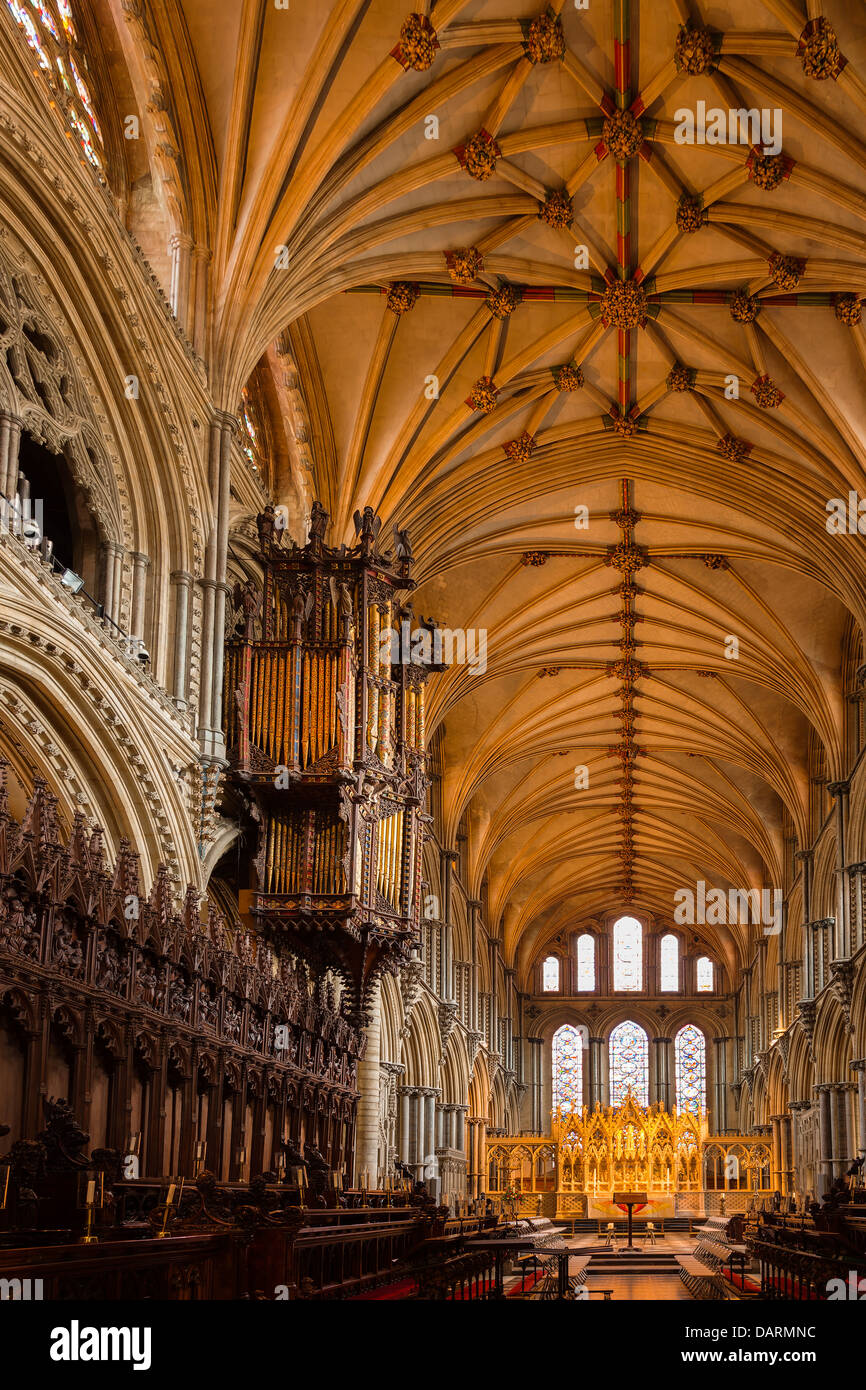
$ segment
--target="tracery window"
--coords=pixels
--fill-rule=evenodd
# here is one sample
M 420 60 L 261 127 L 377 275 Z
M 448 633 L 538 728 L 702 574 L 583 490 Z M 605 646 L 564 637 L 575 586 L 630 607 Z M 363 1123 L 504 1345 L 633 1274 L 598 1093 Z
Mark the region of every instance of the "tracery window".
M 697 992 L 711 992 L 714 987 L 714 969 L 712 960 L 709 957 L 703 956 L 697 960 L 696 966 Z
M 649 1044 L 646 1032 L 634 1021 L 625 1021 L 611 1032 L 609 1041 L 610 1105 L 615 1106 L 621 1104 L 630 1092 L 637 1104 L 648 1106 Z
M 595 946 L 595 937 L 590 933 L 585 933 L 578 938 L 577 945 L 577 991 L 593 991 L 596 987 Z
M 660 947 L 660 990 L 665 991 L 675 991 L 679 989 L 679 942 L 676 934 L 670 933 L 661 938 Z
M 680 1029 L 675 1038 L 675 1082 L 676 1108 L 681 1113 L 687 1111 L 698 1114 L 706 1107 L 706 1045 L 704 1036 L 700 1030 L 693 1025 L 689 1024 Z
M 542 987 L 544 992 L 557 992 L 560 987 L 560 962 L 556 956 L 549 956 L 544 961 L 542 967 Z
M 642 926 L 635 918 L 626 916 L 619 919 L 615 922 L 613 929 L 613 986 L 615 991 L 640 991 L 642 987 Z
M 566 1112 L 583 1105 L 582 1034 L 580 1029 L 571 1025 L 562 1025 L 554 1035 L 552 1042 L 552 1087 L 553 1109 L 560 1112 Z
M 260 453 L 259 436 L 258 430 L 253 418 L 253 411 L 248 390 L 245 387 L 242 393 L 240 417 L 246 437 L 241 446 L 254 471 L 258 471 L 257 459 Z
M 103 139 L 87 77 L 88 68 L 86 56 L 80 48 L 78 34 L 69 0 L 29 0 L 5 0 L 66 118 L 70 130 L 77 136 L 86 159 L 95 169 L 102 170 L 104 162 Z

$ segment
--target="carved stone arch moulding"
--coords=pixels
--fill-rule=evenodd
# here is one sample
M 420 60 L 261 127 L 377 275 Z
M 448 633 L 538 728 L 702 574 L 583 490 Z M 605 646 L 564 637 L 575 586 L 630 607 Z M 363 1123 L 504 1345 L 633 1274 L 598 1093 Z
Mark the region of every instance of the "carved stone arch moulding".
M 86 363 L 78 356 L 75 340 L 62 323 L 57 305 L 50 309 L 41 288 L 42 278 L 30 265 L 25 251 L 16 249 L 7 229 L 0 225 L 0 405 L 21 420 L 25 429 L 51 452 L 63 456 L 104 541 L 113 539 L 128 548 L 132 545 L 131 511 L 117 456 L 107 451 L 105 434 L 91 404 L 95 385 L 87 376 Z

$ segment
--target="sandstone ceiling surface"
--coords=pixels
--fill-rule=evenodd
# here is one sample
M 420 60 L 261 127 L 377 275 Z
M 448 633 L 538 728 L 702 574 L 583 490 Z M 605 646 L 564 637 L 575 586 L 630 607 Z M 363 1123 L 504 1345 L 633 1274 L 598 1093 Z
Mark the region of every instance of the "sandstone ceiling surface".
M 469 813 L 472 892 L 487 874 L 491 921 L 503 921 L 507 958 L 522 965 L 559 929 L 622 905 L 671 916 L 674 891 L 701 878 L 723 887 L 781 883 L 785 833 L 809 843 L 810 747 L 830 781 L 844 773 L 847 673 L 839 659 L 866 618 L 863 538 L 827 532 L 827 500 L 866 494 L 866 344 L 858 299 L 866 293 L 864 222 L 866 11 L 860 4 L 738 0 L 723 4 L 590 2 L 585 7 L 443 0 L 413 18 L 390 0 L 278 9 L 249 0 L 222 19 L 205 0 L 182 0 L 200 77 L 214 163 L 215 374 L 227 409 L 270 344 L 287 332 L 312 423 L 316 491 L 332 516 L 331 543 L 353 539 L 352 512 L 367 503 L 409 531 L 417 561 L 416 611 L 487 635 L 487 670 L 455 666 L 433 682 L 429 729 L 448 728 L 442 795 L 448 836 Z M 781 145 L 677 143 L 678 111 L 706 108 L 781 110 Z M 744 943 L 719 927 L 714 946 L 734 968 Z M 575 787 L 575 767 L 586 767 L 589 785 Z

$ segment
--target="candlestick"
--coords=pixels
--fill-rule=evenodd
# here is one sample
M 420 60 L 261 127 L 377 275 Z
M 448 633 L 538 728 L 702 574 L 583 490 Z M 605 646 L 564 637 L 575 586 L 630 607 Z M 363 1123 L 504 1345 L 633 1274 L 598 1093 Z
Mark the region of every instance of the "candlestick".
M 89 1203 L 86 1210 L 86 1222 L 85 1233 L 81 1238 L 79 1243 L 90 1245 L 88 1244 L 98 1243 L 98 1238 L 93 1232 L 93 1204 Z
M 169 1224 L 175 1204 L 179 1207 L 184 1185 L 184 1180 L 182 1176 L 177 1181 L 170 1181 L 164 1206 L 163 1226 L 157 1234 L 157 1238 L 166 1238 L 169 1234 Z

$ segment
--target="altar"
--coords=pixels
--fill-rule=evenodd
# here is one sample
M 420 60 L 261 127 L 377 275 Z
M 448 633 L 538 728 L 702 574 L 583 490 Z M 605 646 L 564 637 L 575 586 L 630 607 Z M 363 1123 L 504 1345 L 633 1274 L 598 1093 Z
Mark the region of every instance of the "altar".
M 552 1114 L 549 1136 L 492 1136 L 487 1143 L 487 1181 L 489 1193 L 508 1194 L 520 1214 L 543 1214 L 562 1220 L 584 1216 L 605 1222 L 624 1219 L 625 1209 L 613 1199 L 617 1192 L 645 1192 L 647 1202 L 634 1212 L 638 1220 L 660 1220 L 685 1212 L 704 1214 L 707 1186 L 718 1191 L 719 1157 L 722 1153 L 722 1190 L 727 1193 L 759 1189 L 768 1184 L 769 1153 L 765 1140 L 755 1135 L 709 1136 L 706 1113 L 668 1111 L 659 1104 L 642 1106 L 629 1094 L 620 1105 L 576 1108 Z
M 634 1209 L 635 1216 L 641 1220 L 649 1219 L 658 1222 L 676 1215 L 675 1193 L 648 1193 L 646 1203 Z M 604 1223 L 611 1221 L 622 1221 L 626 1213 L 625 1208 L 614 1201 L 614 1194 L 606 1193 L 597 1197 L 589 1195 L 586 1204 L 586 1216 Z M 569 1209 L 568 1216 L 574 1213 Z

